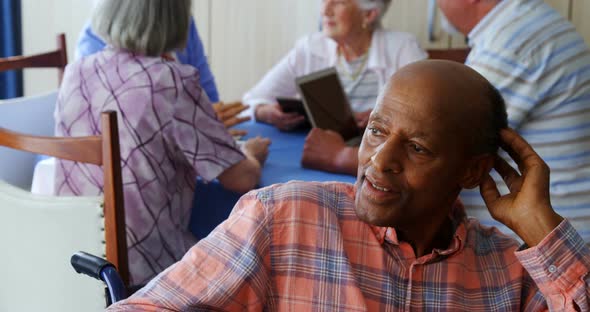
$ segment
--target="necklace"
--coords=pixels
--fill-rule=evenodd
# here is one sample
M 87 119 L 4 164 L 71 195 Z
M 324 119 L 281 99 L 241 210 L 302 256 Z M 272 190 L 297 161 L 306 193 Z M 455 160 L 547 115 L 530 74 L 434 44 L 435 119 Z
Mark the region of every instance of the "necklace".
M 346 62 L 342 52 L 340 48 L 338 50 L 338 62 L 342 72 L 346 77 L 352 81 L 356 81 L 359 77 L 366 67 L 370 46 L 369 47 L 366 52 L 359 58 L 352 62 L 358 62 L 360 59 L 360 63 L 356 69 L 352 69 L 352 71 L 350 70 L 351 65 Z

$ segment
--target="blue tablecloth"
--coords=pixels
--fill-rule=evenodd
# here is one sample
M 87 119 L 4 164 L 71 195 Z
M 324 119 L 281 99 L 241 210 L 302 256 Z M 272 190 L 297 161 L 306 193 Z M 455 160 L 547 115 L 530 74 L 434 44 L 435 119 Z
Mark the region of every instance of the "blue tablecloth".
M 248 130 L 248 135 L 244 138 L 259 136 L 271 138 L 272 143 L 269 149 L 269 155 L 262 171 L 260 187 L 293 180 L 314 181 L 337 181 L 354 183 L 355 177 L 302 168 L 300 162 L 304 143 L 307 131 L 282 132 L 271 126 L 250 121 L 235 128 Z M 226 219 L 240 195 L 224 189 L 218 182 L 205 183 L 198 178 L 195 194 L 190 226 L 191 231 L 199 238 L 205 237 L 220 223 Z

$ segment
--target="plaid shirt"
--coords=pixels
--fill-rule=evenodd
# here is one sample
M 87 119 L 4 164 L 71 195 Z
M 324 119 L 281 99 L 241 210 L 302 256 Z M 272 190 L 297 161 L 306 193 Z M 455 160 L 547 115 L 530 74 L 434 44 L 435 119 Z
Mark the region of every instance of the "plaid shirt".
M 407 311 L 411 310 L 446 311 L 466 310 L 477 311 L 540 311 L 544 310 L 569 311 L 576 305 L 583 311 L 589 311 L 590 253 L 583 241 L 567 221 L 563 222 L 536 247 L 519 252 L 517 242 L 492 228 L 485 228 L 473 219 L 456 220 L 456 233 L 447 250 L 437 250 L 416 259 L 409 243 L 397 240 L 395 229 L 371 226 L 359 220 L 354 211 L 354 188 L 351 184 L 291 182 L 250 192 L 241 199 L 228 219 L 189 251 L 181 261 L 170 267 L 132 297 L 111 307 L 109 311 L 161 310 L 298 311 Z

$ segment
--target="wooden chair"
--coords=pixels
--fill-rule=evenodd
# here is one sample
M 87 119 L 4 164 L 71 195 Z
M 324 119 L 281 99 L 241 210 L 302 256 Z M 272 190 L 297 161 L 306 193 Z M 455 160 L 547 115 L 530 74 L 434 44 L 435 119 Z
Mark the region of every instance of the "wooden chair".
M 460 48 L 456 49 L 431 49 L 427 50 L 430 59 L 438 59 L 454 61 L 462 63 L 466 63 L 465 62 L 470 51 L 470 48 Z
M 17 56 L 2 58 L 0 58 L 0 71 L 14 70 L 28 68 L 58 68 L 59 72 L 58 77 L 58 84 L 61 84 L 63 76 L 64 70 L 67 64 L 67 53 L 65 35 L 62 33 L 57 36 L 57 43 L 58 49 L 56 50 L 45 53 L 27 56 Z
M 4 282 L 0 286 L 0 311 L 51 311 L 84 311 L 104 309 L 104 292 L 99 282 L 78 274 L 71 268 L 69 261 L 71 255 L 80 250 L 103 256 L 117 267 L 126 285 L 128 285 L 128 267 L 120 157 L 116 112 L 101 113 L 102 135 L 82 137 L 50 137 L 29 135 L 0 128 L 0 146 L 81 162 L 102 166 L 104 175 L 104 196 L 59 197 L 35 195 L 0 180 L 0 240 L 3 250 L 0 260 L 0 273 Z

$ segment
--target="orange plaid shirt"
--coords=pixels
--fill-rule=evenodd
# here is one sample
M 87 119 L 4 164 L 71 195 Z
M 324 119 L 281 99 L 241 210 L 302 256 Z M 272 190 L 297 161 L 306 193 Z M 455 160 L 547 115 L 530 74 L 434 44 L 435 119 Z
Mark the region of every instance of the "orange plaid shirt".
M 241 198 L 229 218 L 190 250 L 181 261 L 170 267 L 133 296 L 110 307 L 109 311 L 165 310 L 282 311 L 401 311 L 418 310 L 455 311 L 460 310 L 483 311 L 541 311 L 551 309 L 556 311 L 589 310 L 590 253 L 583 241 L 567 221 L 563 222 L 537 246 L 519 252 L 517 242 L 494 229 L 483 227 L 474 219 L 455 219 L 456 229 L 454 237 L 447 250 L 435 250 L 429 254 L 416 259 L 410 245 L 397 239 L 395 229 L 371 226 L 359 220 L 354 211 L 354 188 L 351 184 L 329 183 L 291 182 L 251 192 Z

